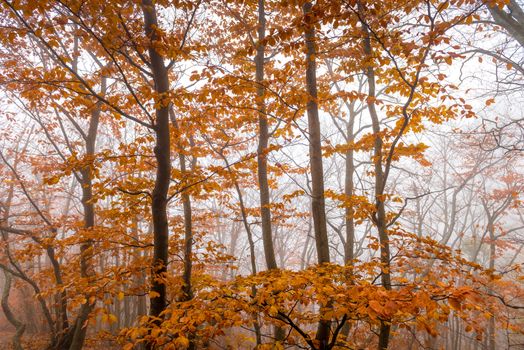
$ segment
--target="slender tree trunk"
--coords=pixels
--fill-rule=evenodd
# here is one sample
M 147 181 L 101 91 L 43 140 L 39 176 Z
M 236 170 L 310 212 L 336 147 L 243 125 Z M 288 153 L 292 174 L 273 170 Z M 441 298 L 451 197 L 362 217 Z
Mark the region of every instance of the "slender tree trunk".
M 493 221 L 495 221 L 491 217 L 487 216 L 489 217 L 488 230 L 490 238 L 489 267 L 491 276 L 493 279 L 494 268 L 495 270 L 496 250 L 496 245 L 495 229 Z M 488 350 L 496 350 L 496 328 L 495 317 L 493 314 L 489 320 L 488 330 L 489 336 L 488 343 Z
M 374 159 L 375 181 L 375 212 L 373 217 L 373 221 L 377 229 L 380 243 L 380 259 L 382 267 L 381 276 L 381 280 L 383 287 L 387 290 L 391 290 L 390 263 L 390 245 L 387 230 L 387 223 L 384 199 L 384 193 L 386 181 L 382 165 L 383 157 L 382 151 L 383 143 L 380 133 L 380 124 L 374 100 L 376 96 L 375 77 L 374 69 L 370 64 L 365 71 L 368 82 L 368 100 L 367 105 L 372 122 L 372 128 L 374 136 Z M 378 350 L 388 349 L 390 333 L 390 325 L 382 321 L 380 328 Z M 370 36 L 369 31 L 365 23 L 362 23 L 364 38 L 364 53 L 368 60 L 372 60 L 373 56 Z
M 184 218 L 185 235 L 184 244 L 184 267 L 183 274 L 182 301 L 188 301 L 193 298 L 192 281 L 192 250 L 193 242 L 192 219 L 191 198 L 187 193 L 183 193 L 182 195 Z M 195 348 L 193 343 L 191 340 L 189 348 L 191 350 Z M 182 167 L 182 173 L 185 173 L 185 167 Z
M 313 7 L 312 3 L 308 1 L 303 6 L 305 29 L 306 59 L 306 86 L 308 95 L 307 110 L 308 121 L 310 166 L 312 182 L 312 212 L 314 233 L 317 252 L 317 258 L 319 264 L 330 262 L 325 206 L 323 169 L 321 143 L 321 137 L 319 115 L 317 99 L 316 56 L 316 39 L 315 26 L 313 22 L 314 17 L 311 12 Z M 321 320 L 318 325 L 316 339 L 319 343 L 319 350 L 327 349 L 329 344 L 330 330 L 330 320 Z
M 155 112 L 156 118 L 154 129 L 156 140 L 154 152 L 157 163 L 155 183 L 152 195 L 152 206 L 151 204 L 154 244 L 151 283 L 151 290 L 155 295 L 151 299 L 150 315 L 159 318 L 167 305 L 167 300 L 165 278 L 167 272 L 168 256 L 168 244 L 169 234 L 167 208 L 167 196 L 169 188 L 171 172 L 169 118 L 169 106 L 167 100 L 167 95 L 169 88 L 168 72 L 162 57 L 155 48 L 155 43 L 157 39 L 156 28 L 158 24 L 156 10 L 152 0 L 142 0 L 145 33 L 150 42 L 148 49 L 158 105 Z M 155 345 L 149 343 L 148 347 L 152 349 Z
M 63 333 L 69 326 L 67 311 L 67 295 L 65 290 L 64 290 L 56 294 L 57 304 L 58 304 L 57 311 L 58 316 L 56 329 L 58 333 Z M 60 266 L 55 256 L 55 252 L 53 246 L 48 246 L 46 249 L 47 255 L 49 259 L 52 266 L 55 282 L 57 286 L 63 286 L 63 281 Z
M 181 300 L 188 301 L 193 298 L 192 279 L 192 255 L 193 239 L 192 216 L 191 198 L 189 194 L 186 190 L 182 190 L 181 198 L 183 203 L 184 227 L 184 261 L 183 276 L 182 296 Z M 184 178 L 188 173 L 186 157 L 182 151 L 182 145 L 179 141 L 176 146 L 179 148 L 178 153 L 180 164 L 180 170 Z M 169 111 L 171 123 L 178 134 L 180 133 L 178 122 L 172 106 L 171 105 Z M 190 350 L 194 349 L 195 345 L 192 338 L 190 336 L 190 344 L 188 348 Z M 193 158 L 191 165 L 191 170 L 194 170 L 196 163 L 196 158 Z M 193 140 L 190 136 L 190 144 L 193 144 Z
M 133 282 L 135 287 L 141 294 L 137 295 L 135 304 L 136 306 L 136 322 L 131 324 L 135 325 L 138 323 L 141 317 L 147 315 L 146 281 L 147 275 L 146 270 L 142 269 L 135 277 Z M 132 234 L 138 243 L 139 242 L 138 219 L 135 215 L 132 220 Z M 144 250 L 142 253 L 138 250 L 133 253 L 133 258 L 135 261 L 140 261 L 141 253 L 145 258 L 148 251 Z M 146 345 L 142 343 L 135 346 L 136 350 L 144 350 Z M 150 223 L 147 234 L 151 236 L 152 230 L 152 226 Z
M 258 33 L 257 54 L 255 59 L 256 67 L 257 99 L 257 104 L 259 128 L 259 139 L 257 155 L 258 169 L 258 178 L 260 193 L 261 220 L 262 232 L 262 236 L 267 269 L 276 269 L 277 267 L 273 243 L 271 221 L 270 198 L 267 169 L 267 151 L 269 139 L 268 122 L 265 103 L 264 70 L 265 46 L 264 42 L 266 26 L 265 11 L 265 0 L 258 0 Z
M 344 253 L 345 263 L 351 265 L 354 258 L 355 231 L 354 212 L 353 205 L 348 205 L 345 209 L 346 233 L 346 240 L 344 248 Z M 345 175 L 345 194 L 348 199 L 352 198 L 354 194 L 354 181 L 353 176 L 355 171 L 354 160 L 354 152 L 352 148 L 346 152 Z M 348 127 L 348 142 L 353 142 L 354 139 L 353 134 L 353 118 L 351 118 Z
M 187 192 L 183 192 L 181 197 L 183 202 L 184 222 L 185 239 L 184 242 L 184 267 L 183 278 L 184 284 L 182 289 L 183 293 L 183 300 L 187 301 L 193 298 L 192 284 L 191 280 L 192 276 L 192 253 L 193 239 L 191 198 Z M 187 173 L 184 155 L 180 154 L 181 174 L 185 174 Z
M 265 8 L 265 0 L 258 0 L 258 33 L 257 54 L 255 59 L 256 69 L 257 95 L 257 104 L 259 127 L 259 140 L 257 154 L 257 159 L 258 167 L 257 171 L 260 194 L 260 201 L 262 238 L 266 263 L 268 270 L 274 269 L 278 268 L 276 260 L 273 239 L 270 203 L 270 194 L 268 181 L 267 158 L 267 152 L 269 140 L 268 120 L 266 115 L 264 76 L 265 42 L 264 44 L 266 27 Z M 280 341 L 284 339 L 285 333 L 283 329 L 275 326 L 274 333 L 276 341 Z
M 2 295 L 1 302 L 2 309 L 6 318 L 15 328 L 16 332 L 12 339 L 12 342 L 14 350 L 23 350 L 21 343 L 21 337 L 25 331 L 26 325 L 16 318 L 11 309 L 8 301 L 10 293 L 12 281 L 12 275 L 8 272 L 4 270 L 5 282 Z
M 122 326 L 122 303 L 120 298 L 116 294 L 113 298 L 113 313 L 117 318 L 116 322 L 110 323 L 110 331 L 113 335 L 117 335 L 119 330 Z M 120 256 L 120 252 L 117 247 L 114 252 L 114 267 L 118 269 L 121 265 Z
M 131 316 L 130 303 L 129 296 L 125 295 L 124 294 L 123 305 L 123 326 L 126 327 L 130 327 L 131 325 Z M 129 285 L 125 284 L 124 285 L 124 289 L 127 289 Z
M 345 207 L 346 240 L 344 247 L 344 261 L 346 265 L 353 267 L 355 238 L 355 229 L 354 210 L 353 203 Z M 355 171 L 354 158 L 354 150 L 350 148 L 346 151 L 345 168 L 345 173 L 344 192 L 347 199 L 351 200 L 354 194 L 354 175 Z M 352 144 L 354 141 L 354 132 L 355 112 L 353 109 L 353 103 L 351 103 L 349 113 L 350 115 L 346 130 L 348 144 Z M 344 339 L 347 339 L 352 324 L 348 321 L 343 327 L 339 335 Z
M 136 318 L 138 319 L 142 316 L 147 315 L 147 301 L 145 288 L 146 284 L 146 279 L 147 275 L 145 270 L 141 270 L 139 274 L 135 278 L 135 286 L 139 288 L 139 289 L 143 295 L 138 295 L 136 302 Z M 138 219 L 134 216 L 133 223 L 134 221 L 133 230 L 133 234 L 137 241 L 139 240 L 138 227 Z M 137 251 L 135 257 L 135 261 L 140 260 L 141 255 L 140 251 Z M 152 225 L 149 225 L 148 234 L 151 234 L 152 229 Z M 145 258 L 146 251 L 144 250 L 142 254 Z
M 95 208 L 93 198 L 92 180 L 93 176 L 91 165 L 88 165 L 80 171 L 82 181 L 81 185 L 82 189 L 82 203 L 84 214 L 84 229 L 87 234 L 95 227 Z M 82 349 L 85 339 L 87 330 L 87 323 L 90 314 L 94 308 L 96 301 L 91 301 L 91 295 L 86 295 L 86 301 L 81 307 L 74 326 L 74 330 L 72 340 L 69 350 L 78 350 Z M 98 101 L 92 111 L 88 130 L 85 142 L 86 157 L 90 162 L 94 158 L 96 146 L 96 141 L 102 105 L 102 101 Z M 80 273 L 82 278 L 86 279 L 89 285 L 94 277 L 94 272 L 91 260 L 93 255 L 93 240 L 89 238 L 80 245 Z M 105 95 L 106 89 L 106 78 L 102 76 L 101 83 L 101 96 Z
M 318 263 L 330 262 L 325 209 L 324 183 L 321 142 L 321 137 L 318 105 L 316 69 L 316 36 L 311 14 L 312 2 L 306 2 L 303 7 L 306 25 L 305 39 L 306 43 L 306 84 L 308 95 L 307 109 L 309 141 L 310 163 L 310 167 L 312 182 L 312 211 L 314 232 L 317 249 Z
M 233 177 L 234 175 L 231 170 L 229 162 L 226 157 L 223 153 L 218 153 L 222 157 L 230 174 L 233 179 L 235 189 L 239 200 L 239 204 L 242 218 L 242 222 L 246 231 L 248 242 L 250 254 L 250 260 L 252 273 L 254 276 L 257 272 L 256 259 L 255 245 L 252 232 L 247 219 L 247 214 L 243 199 L 243 196 L 239 185 L 237 179 Z M 254 327 L 256 339 L 256 346 L 262 344 L 262 339 L 260 323 L 258 319 L 258 315 L 254 315 Z M 257 291 L 254 285 L 251 291 L 252 291 L 253 299 L 256 295 Z
M 306 240 L 302 249 L 301 256 L 300 270 L 304 270 L 307 266 L 308 264 L 307 257 L 309 249 L 311 236 L 312 228 L 311 218 L 308 219 L 307 227 Z

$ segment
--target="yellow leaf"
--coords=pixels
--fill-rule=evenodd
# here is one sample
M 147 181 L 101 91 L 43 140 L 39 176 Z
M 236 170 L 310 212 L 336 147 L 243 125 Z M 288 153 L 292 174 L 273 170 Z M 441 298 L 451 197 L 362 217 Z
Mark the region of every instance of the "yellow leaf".
M 272 316 L 276 316 L 278 313 L 278 308 L 274 305 L 269 308 L 269 315 Z
M 370 308 L 374 311 L 379 314 L 382 313 L 383 309 L 382 305 L 376 300 L 371 300 L 369 303 Z
M 117 322 L 117 320 L 118 320 L 116 316 L 112 314 L 103 314 L 101 318 L 102 323 L 107 323 L 111 324 Z
M 461 304 L 459 300 L 455 298 L 449 298 L 449 303 L 451 307 L 455 310 L 461 310 Z
M 156 338 L 160 335 L 161 331 L 159 328 L 155 328 L 151 330 L 151 337 Z
M 189 339 L 183 336 L 179 336 L 181 337 L 176 338 L 175 343 L 175 345 L 185 348 L 188 348 L 190 344 L 189 343 Z
M 44 179 L 44 183 L 46 183 L 48 185 L 52 185 L 56 184 L 60 181 L 60 177 L 58 176 L 54 176 L 49 178 Z

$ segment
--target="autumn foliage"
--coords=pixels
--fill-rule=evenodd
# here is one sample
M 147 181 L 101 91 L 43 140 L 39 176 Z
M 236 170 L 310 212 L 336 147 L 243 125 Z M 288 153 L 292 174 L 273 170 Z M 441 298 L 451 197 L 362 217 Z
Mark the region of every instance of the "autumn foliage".
M 186 0 L 46 1 L 4 0 L 0 2 L 0 234 L 0 260 L 3 316 L 0 326 L 11 338 L 0 346 L 22 349 L 76 350 L 93 348 L 154 349 L 488 349 L 516 348 L 524 344 L 522 259 L 524 216 L 521 203 L 524 188 L 522 135 L 523 123 L 519 116 L 524 38 L 524 8 L 514 1 L 438 0 L 362 1 Z M 481 88 L 470 81 L 482 78 Z

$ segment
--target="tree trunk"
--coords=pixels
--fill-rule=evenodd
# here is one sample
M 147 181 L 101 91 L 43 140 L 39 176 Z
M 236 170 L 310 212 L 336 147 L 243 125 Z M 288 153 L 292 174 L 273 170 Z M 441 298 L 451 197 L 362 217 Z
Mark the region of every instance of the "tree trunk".
M 375 74 L 373 66 L 368 66 L 365 71 L 368 82 L 368 94 L 367 105 L 372 122 L 372 128 L 374 136 L 374 159 L 375 181 L 375 212 L 373 216 L 373 221 L 377 229 L 380 243 L 381 278 L 382 286 L 387 290 L 391 290 L 390 263 L 390 252 L 389 239 L 387 231 L 387 225 L 384 198 L 384 192 L 387 179 L 382 166 L 383 156 L 382 152 L 383 142 L 380 133 L 380 124 L 374 100 L 376 96 L 375 78 Z M 378 350 L 388 349 L 390 333 L 390 325 L 382 321 L 380 328 Z M 370 35 L 366 23 L 362 23 L 364 38 L 363 48 L 367 59 L 371 61 L 373 57 Z
M 273 240 L 271 216 L 270 201 L 270 195 L 268 182 L 267 161 L 267 151 L 269 140 L 268 122 L 265 103 L 264 69 L 265 49 L 265 43 L 264 43 L 266 27 L 265 8 L 265 0 L 258 0 L 258 33 L 257 54 L 255 59 L 256 69 L 257 97 L 257 104 L 259 127 L 259 140 L 257 154 L 257 159 L 258 167 L 257 171 L 260 194 L 260 201 L 262 238 L 266 263 L 268 270 L 274 269 L 278 268 L 276 260 Z M 279 327 L 275 327 L 274 332 L 275 340 L 280 341 L 284 339 L 285 333 L 283 329 Z
M 184 261 L 183 272 L 182 301 L 188 301 L 193 298 L 192 279 L 192 253 L 193 241 L 192 218 L 192 214 L 191 197 L 185 189 L 182 189 L 181 199 L 183 203 L 184 225 Z M 178 153 L 180 164 L 180 170 L 183 177 L 186 177 L 188 173 L 186 157 L 182 151 L 182 145 L 179 141 L 177 145 L 179 149 Z M 172 106 L 171 105 L 169 111 L 172 124 L 177 133 L 181 132 Z M 191 350 L 195 348 L 195 344 L 190 336 L 190 343 L 188 349 Z M 196 158 L 193 158 L 191 165 L 191 170 L 193 170 L 196 165 Z M 192 138 L 190 136 L 190 144 L 193 144 Z
M 226 157 L 223 153 L 219 153 L 225 163 L 230 175 L 231 175 L 234 185 L 236 191 L 238 196 L 240 209 L 242 218 L 242 222 L 246 231 L 248 242 L 250 254 L 250 259 L 252 274 L 256 275 L 257 271 L 255 245 L 252 232 L 248 222 L 247 217 L 246 209 L 244 204 L 243 197 L 240 187 L 237 180 L 234 176 L 231 170 L 229 162 Z M 258 319 L 258 315 L 254 315 L 254 327 L 256 339 L 256 346 L 262 344 L 262 339 L 260 323 Z M 251 290 L 252 291 L 253 299 L 256 295 L 257 291 L 254 285 Z
M 308 95 L 307 109 L 310 159 L 310 167 L 312 182 L 312 211 L 314 232 L 317 250 L 318 263 L 330 262 L 325 209 L 324 186 L 320 125 L 317 98 L 316 59 L 315 29 L 311 19 L 312 2 L 306 2 L 303 7 L 306 25 L 305 37 L 306 43 L 306 84 Z
M 2 309 L 5 315 L 7 320 L 16 328 L 16 332 L 12 339 L 12 342 L 14 350 L 23 350 L 21 343 L 21 338 L 25 330 L 26 325 L 16 318 L 11 309 L 8 301 L 11 288 L 12 280 L 12 275 L 8 272 L 4 270 L 5 283 L 4 285 L 1 302 Z
M 155 6 L 151 0 L 142 0 L 145 33 L 149 41 L 148 53 L 150 58 L 158 106 L 155 111 L 156 119 L 154 126 L 156 141 L 154 152 L 157 163 L 155 183 L 152 195 L 152 201 L 151 205 L 154 241 L 151 283 L 151 290 L 155 295 L 151 299 L 150 315 L 154 317 L 160 317 L 167 304 L 165 277 L 168 261 L 168 242 L 169 234 L 167 210 L 167 196 L 169 188 L 171 172 L 169 118 L 169 106 L 166 100 L 169 89 L 168 73 L 162 57 L 155 49 L 154 44 L 157 39 L 156 28 L 158 24 Z M 149 349 L 153 348 L 155 344 L 148 344 Z
M 354 258 L 355 227 L 354 216 L 354 210 L 353 205 L 348 205 L 345 209 L 346 233 L 346 240 L 344 248 L 344 255 L 345 263 L 351 265 Z M 353 149 L 351 149 L 346 152 L 345 177 L 345 192 L 346 198 L 351 199 L 354 194 L 354 182 L 353 175 L 355 170 Z M 352 142 L 354 138 L 353 133 L 352 120 L 350 120 L 351 127 L 348 125 L 348 142 Z
M 95 208 L 93 200 L 92 177 L 92 166 L 89 164 L 80 171 L 81 175 L 82 203 L 84 214 L 84 228 L 86 234 L 95 227 Z M 91 295 L 86 295 L 86 301 L 81 307 L 74 326 L 72 339 L 69 350 L 78 350 L 82 349 L 85 339 L 87 330 L 87 323 L 90 314 L 94 308 L 96 301 L 91 301 Z M 98 101 L 92 111 L 88 130 L 85 141 L 86 158 L 90 161 L 94 158 L 96 145 L 96 141 L 102 105 L 103 101 Z M 87 280 L 89 285 L 94 276 L 94 271 L 91 262 L 93 254 L 93 240 L 89 238 L 80 245 L 80 273 L 82 278 Z M 101 96 L 105 95 L 106 89 L 106 78 L 102 76 L 101 83 Z
M 272 236 L 270 201 L 267 168 L 267 151 L 269 139 L 268 122 L 265 103 L 264 69 L 265 47 L 264 43 L 266 26 L 265 11 L 264 5 L 266 0 L 258 0 L 258 41 L 256 49 L 257 53 L 255 60 L 256 66 L 257 100 L 257 104 L 259 128 L 259 140 L 257 153 L 258 171 L 258 178 L 260 193 L 261 223 L 262 229 L 262 237 L 267 269 L 276 269 L 277 265 L 275 255 Z
M 142 316 L 147 315 L 147 301 L 145 288 L 146 284 L 146 279 L 147 275 L 145 271 L 141 270 L 139 274 L 135 278 L 134 284 L 136 289 L 138 287 L 142 294 L 137 296 L 136 305 L 136 317 L 138 320 Z M 133 235 L 137 241 L 139 241 L 138 226 L 138 220 L 135 215 L 133 219 Z M 135 257 L 135 261 L 140 260 L 141 255 L 140 251 L 137 251 Z M 151 234 L 152 229 L 152 225 L 149 225 L 147 234 Z M 146 255 L 146 249 L 142 253 L 145 258 Z
M 312 186 L 311 196 L 312 200 L 312 212 L 315 241 L 317 250 L 317 259 L 319 264 L 330 262 L 325 208 L 324 187 L 324 182 L 321 143 L 321 137 L 319 115 L 317 99 L 316 56 L 316 38 L 315 27 L 313 21 L 314 16 L 311 15 L 313 4 L 308 1 L 303 6 L 305 29 L 306 59 L 306 85 L 308 96 L 307 109 L 308 123 L 310 168 L 311 172 Z M 321 320 L 318 325 L 316 339 L 319 343 L 319 350 L 323 350 L 328 348 L 330 332 L 330 320 Z
M 183 300 L 188 301 L 192 299 L 193 295 L 191 279 L 192 275 L 192 246 L 193 242 L 192 227 L 192 219 L 191 200 L 189 194 L 183 194 L 182 196 L 184 216 L 185 235 L 184 246 L 184 267 L 183 278 L 184 284 L 182 288 L 183 294 Z
M 489 218 L 488 228 L 490 240 L 489 266 L 491 278 L 493 278 L 494 268 L 495 270 L 496 248 L 496 244 L 495 229 L 493 221 L 495 219 Z M 488 331 L 488 350 L 496 350 L 496 328 L 495 317 L 493 314 L 489 320 Z

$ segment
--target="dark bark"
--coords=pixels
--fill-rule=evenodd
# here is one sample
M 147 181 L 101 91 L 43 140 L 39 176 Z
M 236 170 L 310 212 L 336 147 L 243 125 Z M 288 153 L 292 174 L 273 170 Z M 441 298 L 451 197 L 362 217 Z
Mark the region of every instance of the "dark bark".
M 21 338 L 26 329 L 26 325 L 19 320 L 13 313 L 11 309 L 8 301 L 10 293 L 12 281 L 12 275 L 8 272 L 4 270 L 5 282 L 2 295 L 1 302 L 2 309 L 7 320 L 14 326 L 16 330 L 15 334 L 12 339 L 12 342 L 14 350 L 23 350 L 21 343 Z
M 496 252 L 496 243 L 495 230 L 494 226 L 491 221 L 488 228 L 490 239 L 489 268 L 492 274 L 495 268 Z M 489 320 L 488 331 L 489 335 L 488 346 L 488 350 L 496 350 L 496 327 L 495 318 L 493 314 Z M 492 220 L 488 215 L 490 221 Z
M 257 154 L 257 160 L 258 166 L 257 171 L 260 194 L 261 226 L 262 230 L 262 238 L 267 269 L 269 270 L 278 268 L 276 260 L 273 239 L 270 203 L 270 194 L 268 180 L 267 154 L 269 139 L 268 120 L 266 111 L 264 78 L 265 40 L 266 25 L 265 10 L 265 0 L 258 0 L 258 33 L 257 54 L 255 59 L 256 69 L 257 97 L 257 104 L 259 128 L 259 140 Z M 285 336 L 284 330 L 279 327 L 275 327 L 274 331 L 275 339 L 279 341 L 283 340 Z
M 86 233 L 94 228 L 95 224 L 95 209 L 93 200 L 92 177 L 93 179 L 92 167 L 89 163 L 85 168 L 81 169 L 82 204 L 84 213 L 84 229 Z M 87 330 L 87 323 L 90 313 L 93 311 L 96 301 L 91 301 L 91 295 L 86 295 L 86 301 L 80 308 L 79 314 L 75 322 L 73 335 L 69 349 L 72 350 L 78 350 L 82 349 L 85 339 Z M 92 111 L 88 130 L 85 141 L 85 158 L 91 161 L 94 157 L 95 153 L 97 135 L 101 112 L 102 105 L 102 101 L 98 101 Z M 80 273 L 82 278 L 87 280 L 88 285 L 94 277 L 94 272 L 92 264 L 93 248 L 93 239 L 87 239 L 80 245 Z M 106 87 L 106 78 L 102 76 L 101 85 L 101 96 L 105 95 Z
M 186 301 L 191 300 L 193 297 L 192 284 L 191 280 L 192 274 L 192 250 L 193 242 L 192 219 L 191 198 L 187 193 L 183 193 L 181 197 L 183 202 L 184 222 L 185 231 L 184 248 L 184 265 L 183 278 L 184 284 L 182 288 L 183 294 L 183 300 Z M 186 170 L 182 170 L 183 172 Z
M 192 254 L 193 240 L 192 217 L 192 213 L 191 198 L 187 190 L 182 190 L 181 197 L 183 204 L 184 230 L 184 261 L 183 278 L 184 284 L 182 287 L 182 300 L 187 301 L 193 299 L 192 283 L 191 279 L 192 275 Z M 187 176 L 189 174 L 186 157 L 182 150 L 182 144 L 177 142 L 179 162 L 180 162 L 180 170 L 183 177 Z M 171 123 L 174 129 L 179 136 L 180 131 L 176 116 L 172 107 L 172 105 L 169 110 Z M 193 170 L 196 165 L 196 158 L 193 158 L 191 165 L 191 170 Z M 192 138 L 190 138 L 190 144 L 193 143 Z
M 387 231 L 387 221 L 385 209 L 384 196 L 385 185 L 387 179 L 384 173 L 382 162 L 383 162 L 383 155 L 382 151 L 383 143 L 380 132 L 380 123 L 374 100 L 376 96 L 375 77 L 374 67 L 370 65 L 365 70 L 368 82 L 368 100 L 367 105 L 371 118 L 374 137 L 374 159 L 375 181 L 375 212 L 373 216 L 373 221 L 377 229 L 380 243 L 381 278 L 382 285 L 387 290 L 391 290 L 390 261 L 390 248 L 389 239 Z M 390 333 L 391 329 L 389 324 L 382 322 L 380 328 L 378 350 L 388 349 Z M 370 33 L 365 23 L 363 23 L 364 45 L 364 53 L 369 60 L 373 58 L 371 44 Z
M 136 315 L 138 320 L 142 316 L 147 315 L 147 300 L 145 295 L 146 293 L 146 282 L 147 274 L 145 270 L 141 270 L 135 278 L 134 284 L 137 289 L 141 291 L 142 295 L 137 295 L 136 306 Z M 133 220 L 133 230 L 132 228 L 133 236 L 139 242 L 138 225 L 138 218 L 134 217 Z M 136 261 L 140 260 L 141 255 L 145 257 L 147 253 L 145 249 L 142 253 L 142 255 L 140 251 L 136 251 L 134 257 Z M 152 225 L 149 225 L 147 233 L 150 235 L 152 230 Z
M 344 255 L 345 263 L 351 265 L 354 258 L 355 231 L 354 212 L 353 205 L 348 205 L 345 209 L 346 231 L 346 240 L 344 248 Z M 354 192 L 354 174 L 355 170 L 354 159 L 354 152 L 351 147 L 346 153 L 345 168 L 345 176 L 344 191 L 347 199 L 352 199 Z M 353 110 L 350 110 L 350 117 L 347 128 L 347 139 L 348 143 L 352 143 L 354 139 L 353 129 L 355 116 Z
M 319 116 L 316 69 L 316 58 L 315 29 L 311 19 L 312 2 L 306 2 L 303 7 L 306 27 L 305 33 L 306 49 L 306 85 L 308 96 L 307 108 L 310 158 L 311 184 L 312 212 L 314 232 L 317 249 L 317 257 L 319 263 L 325 263 L 330 261 L 327 231 L 327 227 L 325 210 L 324 181 L 321 144 L 321 137 Z
M 151 291 L 156 294 L 151 300 L 150 315 L 154 317 L 160 317 L 167 304 L 166 285 L 164 281 L 168 262 L 168 242 L 169 234 L 167 210 L 167 196 L 170 184 L 171 168 L 170 151 L 171 153 L 169 125 L 169 106 L 167 100 L 167 95 L 169 88 L 168 72 L 162 56 L 158 53 L 154 46 L 157 39 L 156 28 L 158 24 L 155 6 L 151 0 L 142 0 L 145 33 L 150 42 L 148 50 L 153 76 L 155 92 L 157 93 L 158 106 L 155 112 L 156 120 L 153 126 L 156 138 L 154 153 L 157 163 L 154 189 L 152 193 L 152 206 L 151 204 L 154 244 L 151 283 Z M 150 344 L 150 349 L 154 345 Z
M 67 311 L 67 295 L 65 289 L 56 295 L 58 307 L 57 310 L 58 315 L 57 324 L 56 328 L 58 333 L 64 332 L 69 326 L 68 316 Z M 48 246 L 46 249 L 47 254 L 52 266 L 55 282 L 57 286 L 63 286 L 63 282 L 60 265 L 55 255 L 54 247 Z
M 271 222 L 270 195 L 268 182 L 267 163 L 267 151 L 269 139 L 268 122 L 264 98 L 265 96 L 264 73 L 265 43 L 264 45 L 266 27 L 265 10 L 264 8 L 265 0 L 258 0 L 258 41 L 256 49 L 257 53 L 255 60 L 256 67 L 257 101 L 259 132 L 259 137 L 257 155 L 258 171 L 257 171 L 260 194 L 261 222 L 263 244 L 267 268 L 276 270 L 277 266 L 273 243 Z
M 181 197 L 183 205 L 184 229 L 184 242 L 183 273 L 182 277 L 183 281 L 181 301 L 188 301 L 193 298 L 192 277 L 192 258 L 193 238 L 191 197 L 187 190 L 182 190 Z M 180 163 L 180 170 L 184 178 L 188 175 L 188 168 L 186 158 L 182 150 L 182 144 L 177 141 L 178 155 Z M 171 122 L 175 131 L 176 131 L 179 136 L 180 131 L 176 116 L 171 105 L 169 110 Z M 192 337 L 189 337 L 190 343 L 188 349 L 191 350 L 195 349 L 195 344 Z M 194 170 L 196 163 L 196 158 L 193 158 L 191 165 L 191 170 Z M 190 144 L 193 144 L 192 138 L 190 136 Z
M 318 104 L 317 82 L 316 71 L 316 36 L 312 13 L 313 6 L 311 2 L 306 2 L 303 7 L 305 30 L 306 60 L 306 87 L 308 95 L 307 107 L 310 167 L 312 183 L 311 199 L 314 234 L 317 251 L 317 259 L 319 264 L 330 262 L 325 206 L 323 164 L 322 161 L 321 138 Z M 330 320 L 320 320 L 318 326 L 316 336 L 319 345 L 318 349 L 321 350 L 327 349 L 329 345 L 330 329 Z

